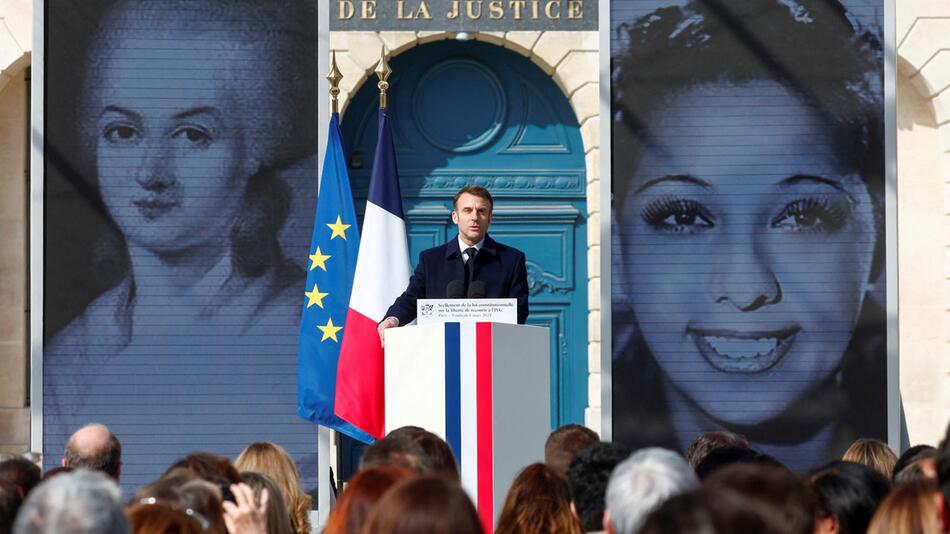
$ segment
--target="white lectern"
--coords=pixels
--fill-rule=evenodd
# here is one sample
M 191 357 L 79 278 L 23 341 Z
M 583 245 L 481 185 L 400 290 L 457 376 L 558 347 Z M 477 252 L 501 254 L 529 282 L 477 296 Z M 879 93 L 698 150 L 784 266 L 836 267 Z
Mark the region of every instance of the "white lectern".
M 459 462 L 463 486 L 475 502 L 486 532 L 491 532 L 511 483 L 519 471 L 529 464 L 543 460 L 543 447 L 551 428 L 549 332 L 547 328 L 486 322 L 430 324 L 387 329 L 385 345 L 385 431 L 408 425 L 420 426 L 441 436 L 450 444 Z

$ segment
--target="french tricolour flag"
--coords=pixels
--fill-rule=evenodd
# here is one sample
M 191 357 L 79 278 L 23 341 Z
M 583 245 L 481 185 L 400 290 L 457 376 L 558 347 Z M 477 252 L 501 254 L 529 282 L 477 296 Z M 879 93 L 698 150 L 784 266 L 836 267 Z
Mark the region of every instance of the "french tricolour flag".
M 379 109 L 378 141 L 372 172 L 352 290 L 342 340 L 337 373 L 335 411 L 337 415 L 373 437 L 380 438 L 384 435 L 384 362 L 383 351 L 376 328 L 388 308 L 407 286 L 411 273 L 406 229 L 402 205 L 392 132 L 385 109 Z

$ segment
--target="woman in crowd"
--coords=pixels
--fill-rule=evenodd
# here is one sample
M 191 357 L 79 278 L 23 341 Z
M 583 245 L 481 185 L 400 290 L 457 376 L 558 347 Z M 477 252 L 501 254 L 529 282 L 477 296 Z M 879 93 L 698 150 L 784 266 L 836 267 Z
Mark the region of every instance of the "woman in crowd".
M 269 477 L 258 472 L 244 471 L 240 473 L 246 484 L 253 489 L 255 499 L 260 502 L 263 490 L 266 490 L 269 497 L 266 510 L 267 534 L 293 534 L 290 517 L 279 488 Z
M 865 532 L 878 506 L 891 489 L 889 478 L 862 464 L 842 461 L 834 461 L 806 476 L 805 483 L 815 496 L 815 534 L 860 534 Z
M 387 491 L 398 483 L 414 476 L 413 472 L 407 468 L 396 466 L 378 466 L 361 470 L 350 479 L 337 502 L 332 508 L 323 534 L 359 534 L 371 511 Z
M 311 506 L 311 498 L 301 490 L 299 471 L 289 454 L 280 446 L 271 442 L 256 442 L 247 446 L 238 457 L 235 462 L 235 468 L 244 471 L 254 471 L 266 475 L 277 485 L 282 495 L 282 501 L 286 506 L 293 531 L 297 534 L 309 534 L 311 529 L 309 517 Z
M 571 498 L 566 480 L 558 475 L 554 470 L 542 463 L 535 463 L 522 470 L 515 479 L 508 493 L 495 530 L 496 534 L 545 534 L 550 533 L 581 534 L 583 530 L 577 517 L 571 510 Z
M 748 437 L 750 445 L 799 471 L 838 455 L 858 436 L 884 436 L 884 320 L 876 284 L 882 278 L 883 146 L 880 43 L 875 34 L 855 26 L 839 3 L 815 0 L 692 0 L 680 6 L 662 8 L 618 30 L 627 38 L 627 52 L 613 59 L 613 256 L 614 438 L 624 442 L 657 444 L 680 450 L 703 431 L 723 429 Z
M 924 479 L 911 481 L 903 484 L 897 485 L 878 507 L 867 530 L 868 534 L 938 534 L 942 531 L 939 517 L 934 497 L 938 489 L 934 480 Z
M 459 484 L 440 476 L 423 476 L 404 481 L 385 493 L 377 505 L 373 508 L 360 534 L 482 534 L 483 530 L 477 513 L 471 501 Z
M 890 479 L 898 458 L 894 452 L 889 448 L 887 444 L 877 439 L 865 438 L 859 438 L 847 449 L 842 457 L 842 460 L 860 463 L 868 466 Z

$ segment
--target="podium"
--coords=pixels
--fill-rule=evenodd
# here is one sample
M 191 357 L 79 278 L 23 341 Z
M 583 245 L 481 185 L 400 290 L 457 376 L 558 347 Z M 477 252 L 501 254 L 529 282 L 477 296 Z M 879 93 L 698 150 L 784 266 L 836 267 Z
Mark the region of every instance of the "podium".
M 440 436 L 449 443 L 459 463 L 462 485 L 475 503 L 486 532 L 491 532 L 513 479 L 521 469 L 532 463 L 542 461 L 544 443 L 551 430 L 549 335 L 548 328 L 484 322 L 473 323 L 448 322 L 387 329 L 385 345 L 385 432 L 406 425 L 420 426 Z

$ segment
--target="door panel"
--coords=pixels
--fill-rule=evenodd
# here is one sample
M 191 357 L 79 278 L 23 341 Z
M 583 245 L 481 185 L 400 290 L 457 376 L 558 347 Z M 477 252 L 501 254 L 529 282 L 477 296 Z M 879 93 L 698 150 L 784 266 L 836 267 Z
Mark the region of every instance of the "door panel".
M 587 401 L 587 347 L 586 186 L 584 153 L 578 126 L 568 102 L 552 80 L 528 59 L 506 49 L 480 42 L 439 41 L 414 48 L 391 59 L 389 102 L 413 263 L 421 251 L 454 238 L 458 233 L 450 218 L 451 198 L 460 188 L 471 183 L 489 188 L 496 202 L 490 234 L 499 241 L 521 249 L 527 254 L 531 313 L 528 323 L 550 327 L 552 378 L 552 425 L 583 421 Z M 358 209 L 364 207 L 376 139 L 378 99 L 375 77 L 366 81 L 350 102 L 342 122 L 345 144 L 349 151 L 351 179 Z

